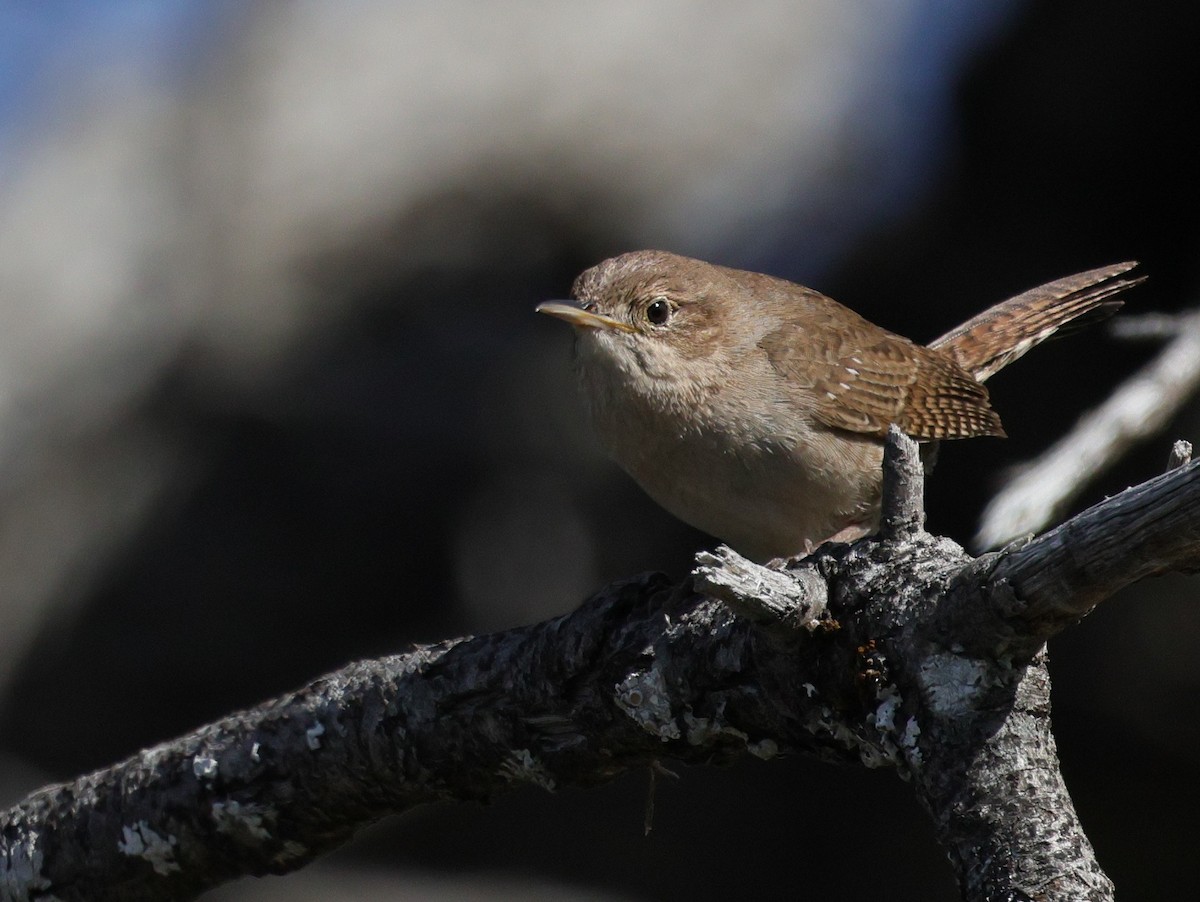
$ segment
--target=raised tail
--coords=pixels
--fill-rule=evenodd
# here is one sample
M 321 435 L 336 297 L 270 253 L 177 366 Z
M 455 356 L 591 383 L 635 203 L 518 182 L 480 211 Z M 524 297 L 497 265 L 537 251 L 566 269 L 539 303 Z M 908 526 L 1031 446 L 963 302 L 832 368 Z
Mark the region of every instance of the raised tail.
M 1069 324 L 1072 331 L 1109 316 L 1124 304 L 1115 295 L 1144 281 L 1146 277 L 1117 278 L 1137 266 L 1137 262 L 1125 262 L 1088 271 L 1060 279 L 1032 289 L 990 308 L 930 343 L 928 347 L 949 353 L 961 367 L 981 383 L 1019 357 Z

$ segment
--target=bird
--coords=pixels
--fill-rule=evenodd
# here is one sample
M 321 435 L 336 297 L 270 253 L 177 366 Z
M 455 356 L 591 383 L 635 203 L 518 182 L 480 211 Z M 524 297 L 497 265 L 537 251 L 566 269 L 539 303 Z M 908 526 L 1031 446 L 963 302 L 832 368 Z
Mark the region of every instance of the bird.
M 1077 328 L 1113 313 L 1124 302 L 1116 296 L 1144 279 L 1126 276 L 1136 262 L 1110 265 L 1053 281 L 993 306 L 925 346 L 888 331 L 811 288 L 765 274 L 734 269 L 662 251 L 644 249 L 605 260 L 577 276 L 568 301 L 544 301 L 535 309 L 575 327 L 575 371 L 596 432 L 609 455 L 662 507 L 685 522 L 725 542 L 742 555 L 761 562 L 807 554 L 826 541 L 852 541 L 877 531 L 880 513 L 882 448 L 890 423 L 922 443 L 1006 434 L 983 382 L 1064 327 Z

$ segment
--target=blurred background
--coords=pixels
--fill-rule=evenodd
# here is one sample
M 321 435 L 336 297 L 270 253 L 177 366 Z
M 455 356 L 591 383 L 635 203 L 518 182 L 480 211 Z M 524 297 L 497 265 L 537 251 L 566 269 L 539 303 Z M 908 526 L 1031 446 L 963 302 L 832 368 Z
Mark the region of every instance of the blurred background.
M 569 328 L 532 312 L 537 301 L 564 296 L 578 271 L 620 251 L 653 246 L 806 282 L 907 336 L 926 341 L 991 303 L 1043 281 L 1116 260 L 1139 259 L 1152 281 L 1129 297 L 1133 310 L 1184 310 L 1198 297 L 1197 9 L 1159 0 L 880 0 L 781 2 L 242 3 L 236 1 L 0 3 L 0 805 L 292 688 L 350 661 L 449 636 L 504 628 L 567 612 L 603 582 L 652 568 L 682 577 L 708 539 L 663 514 L 596 448 L 574 388 Z M 949 900 L 958 894 L 925 816 L 896 776 L 796 759 L 684 773 L 659 789 L 654 833 L 641 836 L 647 777 L 637 773 L 595 791 L 520 792 L 488 806 L 432 806 L 375 826 L 353 844 L 295 876 L 238 882 L 209 895 L 218 900 L 517 898 L 635 899 L 819 898 Z M 1131 588 L 1051 645 L 1056 731 L 1069 787 L 1100 858 L 1126 900 L 1187 897 L 1199 827 L 1179 798 L 1196 782 L 1198 582 L 1175 576 Z M 930 528 L 966 543 L 1006 467 L 1040 452 L 1157 350 L 1092 331 L 1036 352 L 988 384 L 1011 437 L 945 446 L 929 491 Z M 1162 471 L 1172 439 L 1200 437 L 1196 405 L 1086 490 L 1081 506 Z

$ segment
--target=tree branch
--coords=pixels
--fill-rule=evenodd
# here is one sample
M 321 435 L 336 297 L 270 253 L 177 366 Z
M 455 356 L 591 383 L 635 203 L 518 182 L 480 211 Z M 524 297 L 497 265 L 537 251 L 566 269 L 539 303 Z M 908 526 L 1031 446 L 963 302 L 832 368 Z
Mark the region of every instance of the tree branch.
M 883 534 L 851 544 L 828 544 L 806 558 L 768 570 L 724 548 L 702 556 L 695 575 L 677 586 L 657 574 L 610 585 L 570 615 L 491 636 L 460 639 L 345 668 L 296 691 L 70 783 L 45 788 L 0 816 L 0 899 L 183 899 L 235 876 L 293 871 L 372 821 L 428 801 L 486 799 L 519 786 L 591 785 L 667 756 L 700 764 L 795 752 L 899 770 L 929 811 L 967 899 L 1112 899 L 1112 891 L 1079 824 L 1059 769 L 1049 719 L 1049 681 L 1041 644 L 1130 580 L 1200 564 L 1200 464 L 1187 465 L 1100 504 L 1035 542 L 975 560 L 952 542 L 920 530 L 920 465 L 911 442 L 895 433 L 889 439 Z
M 1038 458 L 1015 469 L 1011 480 L 989 501 L 973 544 L 980 549 L 993 548 L 1017 536 L 1043 529 L 1057 518 L 1088 482 L 1106 469 L 1135 443 L 1157 433 L 1200 386 L 1200 311 L 1179 319 L 1173 339 L 1152 362 L 1128 379 L 1100 406 L 1083 416 L 1069 434 L 1061 439 Z
M 925 523 L 924 500 L 924 471 L 917 442 L 905 435 L 896 424 L 891 424 L 882 463 L 884 475 L 881 503 L 881 535 L 886 538 L 897 539 L 921 530 Z
M 1132 582 L 1174 571 L 1193 571 L 1200 560 L 1200 520 L 1196 514 L 1200 500 L 1200 460 L 1169 472 L 1106 500 L 1002 559 L 992 577 L 995 585 L 1007 584 L 1022 602 L 1012 609 L 1010 600 L 997 603 L 1022 619 L 1022 636 L 1027 642 L 1044 641 L 1090 612 L 1097 604 Z

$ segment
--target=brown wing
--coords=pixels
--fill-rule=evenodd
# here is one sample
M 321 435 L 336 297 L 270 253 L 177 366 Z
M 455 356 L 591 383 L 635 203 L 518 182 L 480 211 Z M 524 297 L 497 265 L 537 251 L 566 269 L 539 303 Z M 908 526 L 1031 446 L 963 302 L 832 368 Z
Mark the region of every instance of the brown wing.
M 1004 434 L 998 415 L 990 407 L 986 389 L 951 359 L 880 328 L 844 308 L 833 308 L 834 302 L 820 295 L 813 299 L 818 308 L 764 336 L 759 343 L 773 366 L 791 385 L 813 397 L 815 418 L 833 428 L 883 437 L 892 422 L 914 438 L 930 440 Z

